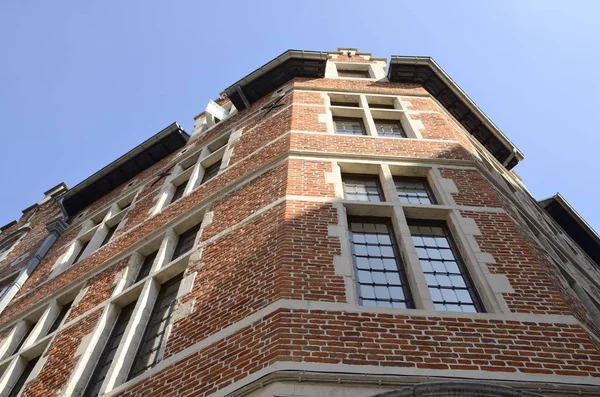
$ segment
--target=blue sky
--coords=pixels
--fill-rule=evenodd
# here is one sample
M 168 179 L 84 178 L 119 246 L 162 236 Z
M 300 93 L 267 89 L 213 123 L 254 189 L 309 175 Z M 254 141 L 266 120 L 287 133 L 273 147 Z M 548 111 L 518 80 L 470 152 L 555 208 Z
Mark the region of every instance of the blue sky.
M 600 108 L 600 81 L 595 75 L 600 59 L 600 2 L 566 1 L 294 1 L 201 2 L 197 1 L 3 1 L 0 3 L 0 113 L 2 140 L 0 160 L 0 226 L 20 216 L 21 210 L 42 199 L 42 192 L 62 181 L 73 186 L 175 120 L 190 132 L 193 118 L 224 88 L 287 49 L 334 50 L 338 47 L 355 47 L 379 57 L 394 55 L 431 55 L 525 154 L 526 158 L 516 169 L 536 198 L 541 199 L 560 191 L 596 230 L 600 230 L 600 213 L 597 209 L 600 188 L 597 182 L 600 166 L 597 158 L 600 141 L 596 116 Z

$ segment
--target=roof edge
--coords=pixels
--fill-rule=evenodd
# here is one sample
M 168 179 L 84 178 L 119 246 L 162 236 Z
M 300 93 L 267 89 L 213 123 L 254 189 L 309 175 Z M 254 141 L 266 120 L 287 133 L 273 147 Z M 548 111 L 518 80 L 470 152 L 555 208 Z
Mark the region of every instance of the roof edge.
M 402 65 L 422 65 L 430 67 L 435 74 L 451 89 L 453 93 L 459 97 L 466 105 L 499 140 L 514 154 L 518 161 L 524 160 L 524 155 L 517 147 L 487 116 L 460 87 L 439 65 L 432 57 L 420 56 L 406 56 L 392 55 L 390 61 L 388 72 L 391 70 L 391 66 L 395 64 Z
M 178 132 L 184 144 L 191 137 L 182 129 L 178 123 L 174 122 L 162 130 L 104 167 L 76 185 L 67 191 L 62 198 L 62 202 L 72 197 L 87 187 L 96 182 L 128 160 L 174 132 Z
M 545 208 L 548 205 L 553 201 L 557 202 L 562 207 L 574 218 L 581 227 L 585 229 L 592 238 L 600 245 L 600 236 L 574 208 L 570 204 L 558 191 L 556 194 L 552 196 L 542 200 L 538 200 L 539 205 Z

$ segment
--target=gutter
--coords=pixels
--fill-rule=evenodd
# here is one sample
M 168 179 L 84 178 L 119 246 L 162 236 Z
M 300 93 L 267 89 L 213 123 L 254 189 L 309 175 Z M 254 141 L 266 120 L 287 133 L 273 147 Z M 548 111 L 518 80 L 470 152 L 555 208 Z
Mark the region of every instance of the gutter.
M 252 72 L 225 89 L 220 95 L 230 96 L 237 92 L 237 87 L 245 86 L 287 61 L 291 59 L 321 60 L 326 61 L 328 57 L 327 52 L 317 51 L 294 50 L 290 49 Z
M 61 199 L 61 207 L 64 200 L 70 198 L 106 175 L 113 170 L 117 163 L 124 163 L 124 162 L 131 159 L 141 152 L 147 149 L 174 131 L 180 131 L 186 140 L 189 139 L 189 135 L 175 122 L 165 128 L 161 131 L 145 141 L 117 159 L 90 176 L 66 192 Z
M 391 56 L 390 65 L 394 64 L 403 65 L 420 65 L 429 66 L 435 73 L 452 91 L 456 95 L 463 101 L 472 112 L 476 114 L 483 123 L 503 144 L 509 148 L 514 155 L 509 158 L 516 157 L 519 162 L 524 159 L 524 155 L 516 146 L 485 114 L 469 97 L 458 85 L 455 81 L 451 79 L 441 67 L 437 64 L 433 58 L 420 56 L 411 57 L 407 56 Z

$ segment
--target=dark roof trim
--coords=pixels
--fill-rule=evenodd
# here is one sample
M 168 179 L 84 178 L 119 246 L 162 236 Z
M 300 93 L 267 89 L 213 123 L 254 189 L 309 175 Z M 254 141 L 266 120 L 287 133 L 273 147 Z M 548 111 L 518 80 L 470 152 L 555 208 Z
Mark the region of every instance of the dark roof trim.
M 388 74 L 389 81 L 421 84 L 431 94 L 485 147 L 490 151 L 494 157 L 508 169 L 512 168 L 524 158 L 523 154 L 446 73 L 431 57 L 424 57 L 392 56 L 389 67 Z
M 600 266 L 600 237 L 595 231 L 567 201 L 559 192 L 555 195 L 541 201 L 537 202 L 585 252 Z
M 230 99 L 236 108 L 240 110 L 246 108 L 267 94 L 278 88 L 290 80 L 297 77 L 314 77 L 312 78 L 324 77 L 327 58 L 327 53 L 323 52 L 296 50 L 289 50 L 252 72 L 223 91 L 220 96 L 225 95 Z
M 119 186 L 184 146 L 190 137 L 177 123 L 173 123 L 141 144 L 67 191 L 62 199 L 62 204 L 68 216 L 72 216 Z

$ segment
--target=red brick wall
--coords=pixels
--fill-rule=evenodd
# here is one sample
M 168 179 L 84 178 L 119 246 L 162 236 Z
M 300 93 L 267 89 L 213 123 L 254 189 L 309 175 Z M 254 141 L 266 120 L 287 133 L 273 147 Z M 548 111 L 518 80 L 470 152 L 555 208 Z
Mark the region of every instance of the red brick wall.
M 451 179 L 455 184 L 459 193 L 453 193 L 452 196 L 457 205 L 484 207 L 490 207 L 501 208 L 502 206 L 496 195 L 496 193 L 484 177 L 477 170 L 467 170 L 440 168 L 440 173 L 443 178 Z
M 80 343 L 82 338 L 93 331 L 101 314 L 101 311 L 96 311 L 78 322 L 63 330 L 59 331 L 46 354 L 47 359 L 40 372 L 36 378 L 28 383 L 25 388 L 23 393 L 23 397 L 44 397 L 57 394 L 60 389 L 65 386 L 79 358 L 74 356 Z

